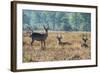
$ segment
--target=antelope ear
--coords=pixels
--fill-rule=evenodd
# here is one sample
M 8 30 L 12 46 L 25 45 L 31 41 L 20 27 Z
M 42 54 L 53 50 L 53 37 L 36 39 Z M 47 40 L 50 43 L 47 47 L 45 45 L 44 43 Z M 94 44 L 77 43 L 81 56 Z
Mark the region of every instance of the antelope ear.
M 45 25 L 43 25 L 43 28 L 46 29 Z
M 47 28 L 48 30 L 49 28 L 49 24 Z

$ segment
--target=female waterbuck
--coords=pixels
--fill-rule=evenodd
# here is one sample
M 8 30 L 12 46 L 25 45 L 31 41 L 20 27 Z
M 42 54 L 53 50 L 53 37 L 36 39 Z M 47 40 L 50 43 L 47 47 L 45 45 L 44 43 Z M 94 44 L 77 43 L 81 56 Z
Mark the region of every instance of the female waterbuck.
M 47 27 L 43 26 L 45 31 L 45 33 L 41 33 L 33 32 L 32 33 L 30 37 L 32 38 L 31 47 L 32 45 L 36 39 L 37 42 L 38 41 L 42 42 L 41 43 L 41 48 L 45 48 L 45 40 L 46 40 L 48 36 L 48 32 L 49 26 Z
M 58 44 L 62 46 L 63 47 L 66 45 L 71 45 L 73 44 L 67 41 L 62 41 L 62 36 L 61 35 L 57 35 L 57 37 L 56 37 L 58 41 Z

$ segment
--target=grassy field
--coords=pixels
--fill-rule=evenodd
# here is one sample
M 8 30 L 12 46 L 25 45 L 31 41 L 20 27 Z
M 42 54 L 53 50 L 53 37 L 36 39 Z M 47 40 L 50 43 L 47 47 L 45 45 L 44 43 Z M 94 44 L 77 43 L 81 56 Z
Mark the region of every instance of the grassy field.
M 87 32 L 88 36 L 88 40 L 87 42 L 88 46 L 87 48 L 83 47 L 81 47 L 82 41 L 82 34 L 86 33 L 84 32 L 49 32 L 48 37 L 46 41 L 46 47 L 43 51 L 41 48 L 41 43 L 39 41 L 35 41 L 32 47 L 30 44 L 31 42 L 32 41 L 30 37 L 28 36 L 31 35 L 27 33 L 23 33 L 23 62 L 37 62 L 52 61 L 67 60 L 78 60 L 91 59 L 91 36 L 90 32 Z M 60 45 L 56 42 L 58 41 L 56 37 L 58 33 L 62 35 L 63 36 L 62 41 L 66 41 L 73 44 L 70 45 L 67 45 L 67 44 L 63 46 Z

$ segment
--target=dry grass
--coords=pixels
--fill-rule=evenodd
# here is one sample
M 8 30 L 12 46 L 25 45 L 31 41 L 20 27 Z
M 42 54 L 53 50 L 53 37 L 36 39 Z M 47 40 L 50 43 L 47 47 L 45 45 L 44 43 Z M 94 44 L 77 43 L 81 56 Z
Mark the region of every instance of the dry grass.
M 88 45 L 89 47 L 87 48 L 81 47 L 82 41 L 82 34 L 84 34 L 84 32 L 50 32 L 49 33 L 48 37 L 46 41 L 46 46 L 45 50 L 42 50 L 40 45 L 41 45 L 39 41 L 35 41 L 32 47 L 30 44 L 31 42 L 31 37 L 30 39 L 29 34 L 25 33 L 24 32 L 23 39 L 23 62 L 34 62 L 47 61 L 51 61 L 66 60 L 77 60 L 90 59 L 91 57 L 91 49 L 90 44 L 91 46 L 90 40 L 91 42 L 91 36 L 90 32 L 86 33 L 88 34 Z M 57 40 L 56 35 L 59 33 L 62 35 L 63 35 L 63 37 L 62 41 L 66 41 L 72 43 L 72 45 L 67 45 L 61 46 L 57 44 Z

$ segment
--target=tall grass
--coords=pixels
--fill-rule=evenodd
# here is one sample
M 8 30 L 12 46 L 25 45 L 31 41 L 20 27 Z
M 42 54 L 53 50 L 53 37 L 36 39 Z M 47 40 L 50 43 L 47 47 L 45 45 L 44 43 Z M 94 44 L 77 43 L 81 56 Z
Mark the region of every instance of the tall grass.
M 23 33 L 23 62 L 35 62 L 48 61 L 52 61 L 67 60 L 78 60 L 91 59 L 91 36 L 90 32 L 87 32 L 88 36 L 88 40 L 87 43 L 89 47 L 87 48 L 81 47 L 82 41 L 82 34 L 86 33 L 84 32 L 49 32 L 48 37 L 46 41 L 46 46 L 45 50 L 42 50 L 41 47 L 40 41 L 35 41 L 32 46 L 30 44 L 32 40 L 31 39 L 29 36 L 31 34 L 25 33 Z M 60 45 L 56 42 L 58 42 L 57 37 L 56 39 L 57 34 L 61 34 L 63 36 L 62 41 L 66 41 L 72 43 L 72 45 L 67 45 L 67 44 L 63 46 Z

